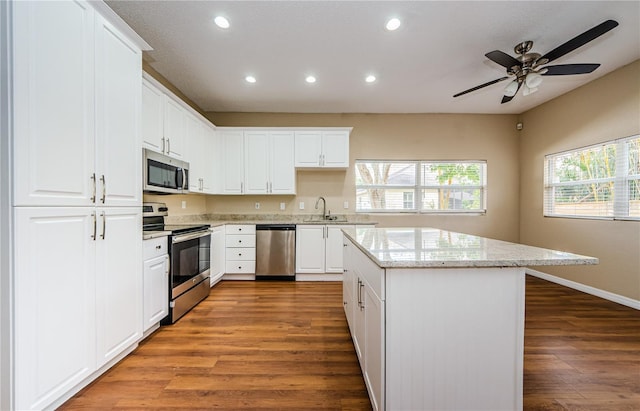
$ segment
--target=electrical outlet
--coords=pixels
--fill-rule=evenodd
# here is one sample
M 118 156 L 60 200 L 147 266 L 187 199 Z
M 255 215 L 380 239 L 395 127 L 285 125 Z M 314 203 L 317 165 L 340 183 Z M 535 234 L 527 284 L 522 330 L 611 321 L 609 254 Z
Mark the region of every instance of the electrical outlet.
M 260 202 L 256 202 L 255 204 L 255 208 L 256 210 L 260 209 Z
M 343 206 L 344 209 L 348 209 L 349 207 L 349 203 L 348 201 L 344 201 Z
M 281 202 L 280 205 L 280 210 L 285 210 L 286 206 L 284 202 Z
M 186 201 L 182 201 L 181 203 L 181 207 L 182 209 L 186 209 L 187 207 L 187 203 Z
M 302 200 L 299 204 L 299 208 L 300 210 L 304 210 L 305 206 L 305 204 Z

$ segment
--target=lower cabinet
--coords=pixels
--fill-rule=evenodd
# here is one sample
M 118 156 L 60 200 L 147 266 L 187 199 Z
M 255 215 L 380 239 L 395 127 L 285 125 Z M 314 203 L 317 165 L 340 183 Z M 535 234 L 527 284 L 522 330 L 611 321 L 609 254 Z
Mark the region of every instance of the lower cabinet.
M 138 341 L 142 334 L 142 218 L 140 207 L 124 208 L 65 207 L 39 208 L 15 207 L 15 282 L 14 286 L 15 350 L 15 408 L 20 410 L 48 408 L 105 364 Z
M 143 317 L 143 332 L 147 331 L 160 322 L 168 313 L 169 291 L 169 274 L 168 237 L 163 237 L 146 240 L 143 243 L 144 256 L 143 281 L 144 294 Z
M 213 227 L 211 237 L 211 257 L 210 286 L 214 285 L 220 281 L 225 272 L 226 259 L 225 254 L 225 225 Z
M 256 256 L 256 240 L 255 225 L 241 224 L 229 224 L 225 226 L 225 256 L 226 260 L 225 269 L 225 279 L 248 280 L 255 280 Z
M 385 272 L 360 252 L 354 249 L 354 245 L 344 237 L 343 241 L 345 272 L 343 283 L 343 292 L 345 313 L 351 333 L 355 349 L 372 405 L 373 410 L 384 410 L 384 363 L 385 349 L 384 345 L 385 337 L 384 308 L 382 280 Z
M 343 249 L 342 228 L 354 229 L 355 225 L 320 225 L 309 224 L 309 225 L 296 225 L 296 273 L 303 274 L 323 274 L 328 273 L 342 275 L 343 271 Z M 315 279 L 311 276 L 305 277 L 299 279 Z M 328 279 L 335 280 L 335 276 L 326 278 Z

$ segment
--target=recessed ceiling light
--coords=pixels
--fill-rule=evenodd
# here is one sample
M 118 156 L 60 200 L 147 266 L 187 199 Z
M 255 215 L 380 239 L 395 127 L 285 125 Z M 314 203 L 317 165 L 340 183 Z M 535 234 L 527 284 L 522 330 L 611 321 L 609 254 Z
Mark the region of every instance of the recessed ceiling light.
M 308 83 L 314 83 L 316 82 L 316 78 L 314 76 L 310 75 L 306 77 L 305 81 Z
M 254 76 L 249 75 L 245 77 L 245 81 L 249 83 L 256 83 L 257 80 L 256 79 Z
M 391 18 L 386 24 L 386 29 L 390 31 L 393 31 L 399 28 L 401 24 L 400 20 L 397 18 Z
M 222 16 L 216 16 L 214 20 L 215 24 L 219 27 L 225 29 L 229 28 L 230 26 L 228 19 Z
M 374 75 L 368 75 L 365 79 L 366 82 L 369 83 L 375 82 L 376 78 Z

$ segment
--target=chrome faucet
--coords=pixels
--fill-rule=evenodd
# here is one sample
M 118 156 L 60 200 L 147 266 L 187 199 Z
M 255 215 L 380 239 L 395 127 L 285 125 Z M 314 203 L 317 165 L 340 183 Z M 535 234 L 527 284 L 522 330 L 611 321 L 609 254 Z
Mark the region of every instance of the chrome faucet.
M 325 197 L 320 196 L 317 200 L 315 204 L 315 208 L 317 211 L 320 200 L 322 200 L 323 204 L 323 212 L 322 216 L 324 220 L 325 219 L 327 218 L 326 209 L 326 200 L 323 198 Z

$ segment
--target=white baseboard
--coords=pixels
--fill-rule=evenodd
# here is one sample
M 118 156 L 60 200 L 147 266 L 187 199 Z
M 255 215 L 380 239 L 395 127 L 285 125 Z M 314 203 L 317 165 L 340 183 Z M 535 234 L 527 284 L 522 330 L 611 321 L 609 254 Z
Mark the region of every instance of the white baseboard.
M 525 272 L 530 275 L 580 291 L 592 295 L 620 304 L 621 304 L 640 311 L 640 301 L 599 289 L 586 285 L 559 277 L 555 276 L 526 267 Z

